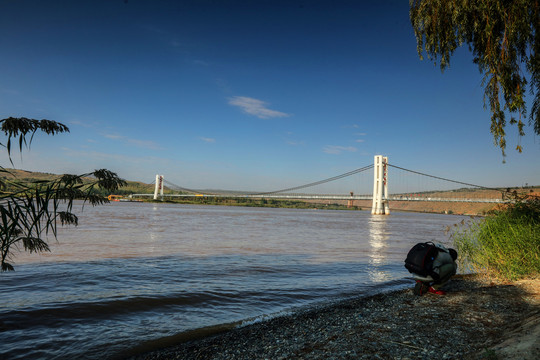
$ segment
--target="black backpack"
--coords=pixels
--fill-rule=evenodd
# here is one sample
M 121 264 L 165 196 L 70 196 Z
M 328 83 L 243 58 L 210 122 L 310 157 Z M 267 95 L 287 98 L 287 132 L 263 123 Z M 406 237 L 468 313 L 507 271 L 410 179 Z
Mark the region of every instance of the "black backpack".
M 411 272 L 423 276 L 433 276 L 432 269 L 433 271 L 433 262 L 436 257 L 438 253 L 438 249 L 433 242 L 417 243 L 408 253 L 405 262 L 405 267 Z

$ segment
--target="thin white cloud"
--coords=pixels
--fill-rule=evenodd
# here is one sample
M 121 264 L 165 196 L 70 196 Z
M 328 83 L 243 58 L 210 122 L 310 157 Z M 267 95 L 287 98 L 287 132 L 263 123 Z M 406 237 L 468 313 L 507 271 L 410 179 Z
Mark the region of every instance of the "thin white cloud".
M 134 164 L 138 165 L 143 161 L 148 161 L 148 159 L 155 159 L 152 157 L 135 157 L 116 154 L 105 153 L 96 151 L 80 151 L 73 149 L 63 147 L 61 148 L 65 153 L 66 155 L 72 158 L 85 158 L 87 162 L 90 160 L 94 162 L 100 162 L 112 160 L 117 161 L 124 164 Z
M 199 138 L 199 139 L 205 142 L 210 143 L 215 143 L 216 140 L 214 138 L 200 137 Z
M 362 137 L 368 135 L 365 133 L 357 133 L 354 135 Z M 361 143 L 365 142 L 365 139 L 360 138 L 356 140 L 357 143 Z
M 68 122 L 70 123 L 68 124 L 73 125 L 80 126 L 86 128 L 93 128 L 94 126 L 95 125 L 91 124 L 78 120 L 72 120 Z
M 151 33 L 162 34 L 168 34 L 168 32 L 161 28 L 151 25 L 142 25 L 141 28 Z
M 163 148 L 156 143 L 152 141 L 148 140 L 130 139 L 126 139 L 127 142 L 138 147 L 143 148 L 155 150 L 159 150 Z
M 293 146 L 298 146 L 305 145 L 305 142 L 302 140 L 300 140 L 293 138 L 294 133 L 290 131 L 286 131 L 288 132 L 285 132 L 284 140 L 286 143 L 287 144 Z
M 144 140 L 128 138 L 124 136 L 113 134 L 104 134 L 103 136 L 106 138 L 113 140 L 118 140 L 131 145 L 141 148 L 149 149 L 154 150 L 162 150 L 163 148 L 158 144 L 153 141 L 149 140 Z
M 229 104 L 240 108 L 244 112 L 262 119 L 274 118 L 283 117 L 287 117 L 291 115 L 289 114 L 275 110 L 269 109 L 266 102 L 256 99 L 248 97 L 240 96 L 236 96 L 229 99 Z
M 338 155 L 344 152 L 356 152 L 357 148 L 350 146 L 349 147 L 332 145 L 328 145 L 323 148 L 323 152 L 330 154 Z

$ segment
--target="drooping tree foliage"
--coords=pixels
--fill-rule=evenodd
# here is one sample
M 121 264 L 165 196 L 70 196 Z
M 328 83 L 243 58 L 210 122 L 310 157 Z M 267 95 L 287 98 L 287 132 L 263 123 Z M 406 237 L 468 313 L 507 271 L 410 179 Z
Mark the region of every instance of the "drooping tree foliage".
M 517 125 L 518 136 L 524 136 L 524 120 L 527 116 L 526 99 L 527 87 L 533 99 L 531 111 L 528 121 L 536 134 L 540 135 L 540 94 L 539 90 L 540 78 L 540 0 L 410 0 L 410 19 L 416 35 L 419 57 L 425 51 L 430 60 L 439 61 L 442 72 L 449 65 L 451 56 L 457 47 L 467 44 L 480 71 L 483 75 L 484 99 L 484 106 L 489 107 L 491 114 L 491 130 L 495 144 L 501 148 L 504 156 L 506 147 L 506 111 L 510 116 L 509 124 Z M 516 150 L 522 152 L 522 146 L 518 144 Z
M 0 201 L 0 261 L 1 271 L 15 270 L 9 261 L 17 250 L 23 250 L 31 252 L 39 252 L 50 251 L 45 237 L 49 234 L 56 238 L 58 221 L 62 224 L 78 224 L 78 217 L 72 212 L 74 199 L 80 199 L 93 205 L 104 204 L 108 199 L 97 194 L 95 190 L 102 189 L 114 191 L 126 183 L 115 174 L 105 169 L 81 175 L 64 175 L 51 180 L 45 180 L 26 182 L 14 178 L 9 170 L 0 166 Z M 68 127 L 55 121 L 11 117 L 0 121 L 1 129 L 7 139 L 0 143 L 7 151 L 11 164 L 12 140 L 17 141 L 20 153 L 24 147 L 29 147 L 36 132 L 40 131 L 52 135 L 69 131 Z

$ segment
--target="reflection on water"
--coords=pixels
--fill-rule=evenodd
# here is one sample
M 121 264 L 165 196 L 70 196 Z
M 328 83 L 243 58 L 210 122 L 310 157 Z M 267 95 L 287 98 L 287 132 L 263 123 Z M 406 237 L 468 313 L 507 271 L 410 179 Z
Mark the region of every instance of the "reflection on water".
M 148 248 L 148 251 L 150 255 L 154 254 L 158 237 L 156 233 L 154 232 L 150 232 L 149 236 L 150 240 Z
M 388 234 L 386 228 L 386 223 L 388 216 L 383 216 L 378 215 L 370 218 L 368 223 L 369 231 L 369 243 L 371 247 L 371 251 L 369 254 L 370 260 L 370 264 L 376 265 L 381 264 L 384 260 L 386 255 L 385 253 L 385 249 L 387 245 L 388 238 Z
M 369 243 L 371 247 L 369 254 L 368 252 L 369 260 L 369 264 L 371 265 L 369 273 L 370 278 L 375 282 L 380 282 L 389 280 L 389 274 L 378 266 L 385 263 L 387 254 L 386 250 L 388 241 L 387 222 L 389 216 L 383 215 L 372 215 L 368 221 L 369 235 Z

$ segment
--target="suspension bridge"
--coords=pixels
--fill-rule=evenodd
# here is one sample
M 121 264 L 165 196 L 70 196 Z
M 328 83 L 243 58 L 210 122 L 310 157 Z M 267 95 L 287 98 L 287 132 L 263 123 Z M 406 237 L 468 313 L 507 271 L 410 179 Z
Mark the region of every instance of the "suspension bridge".
M 376 155 L 372 164 L 335 176 L 321 180 L 301 185 L 268 192 L 208 190 L 199 190 L 182 187 L 164 179 L 163 175 L 156 175 L 155 190 L 153 194 L 131 194 L 131 198 L 153 197 L 153 199 L 159 199 L 181 197 L 218 197 L 264 199 L 281 199 L 315 201 L 345 201 L 350 205 L 357 201 L 371 201 L 372 214 L 390 214 L 389 202 L 449 202 L 498 204 L 506 202 L 502 195 L 502 189 L 487 187 L 445 178 L 408 169 L 389 163 L 387 157 Z M 363 175 L 363 180 L 356 180 L 349 184 L 358 188 L 357 184 L 364 184 L 363 188 L 358 192 L 351 191 L 335 194 L 308 192 L 308 189 L 316 189 L 329 183 L 333 183 L 359 176 Z M 424 182 L 416 180 L 417 185 L 411 185 L 411 176 L 430 181 L 432 189 Z M 390 178 L 395 186 L 396 190 L 391 196 L 388 190 Z M 389 177 L 390 169 L 403 176 L 396 176 Z M 163 194 L 166 187 L 169 193 Z

